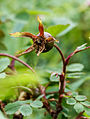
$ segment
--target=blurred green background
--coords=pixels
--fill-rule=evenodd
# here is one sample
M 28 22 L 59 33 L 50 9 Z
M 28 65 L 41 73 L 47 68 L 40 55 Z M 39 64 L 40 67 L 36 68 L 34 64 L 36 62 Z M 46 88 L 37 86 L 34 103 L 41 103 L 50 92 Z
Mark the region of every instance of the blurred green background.
M 57 35 L 56 37 L 59 41 L 59 46 L 62 50 L 65 55 L 65 57 L 73 51 L 76 47 L 81 45 L 85 43 L 89 43 L 87 44 L 90 45 L 90 4 L 89 0 L 40 0 L 0 0 L 0 52 L 6 53 L 14 55 L 17 51 L 27 48 L 28 46 L 32 44 L 32 40 L 28 38 L 10 38 L 9 33 L 24 31 L 31 32 L 29 33 L 37 34 L 38 32 L 38 27 L 37 16 L 41 16 L 39 17 L 41 18 L 45 28 L 47 28 L 51 25 L 62 24 L 71 24 L 70 27 L 63 32 Z M 46 67 L 56 66 L 61 60 L 55 48 L 53 48 L 50 52 L 41 54 L 38 58 L 34 51 L 33 52 L 22 57 L 20 58 L 22 59 L 32 66 L 37 69 L 40 69 L 41 67 L 48 66 Z M 73 57 L 71 63 L 80 63 L 84 65 L 85 66 L 84 70 L 88 75 L 90 71 L 90 50 L 86 50 L 78 54 Z M 89 86 L 89 84 L 90 80 L 89 80 L 83 84 L 80 90 L 82 93 L 87 95 L 89 99 L 90 99 L 88 91 L 90 91 Z M 21 64 L 17 63 L 17 67 Z

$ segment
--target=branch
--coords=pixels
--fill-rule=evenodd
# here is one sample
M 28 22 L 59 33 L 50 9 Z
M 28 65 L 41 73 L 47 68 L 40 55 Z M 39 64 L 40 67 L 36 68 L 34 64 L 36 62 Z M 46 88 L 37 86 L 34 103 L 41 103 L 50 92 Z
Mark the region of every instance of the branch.
M 35 72 L 32 68 L 32 67 L 28 65 L 28 64 L 16 57 L 5 53 L 0 53 L 0 56 L 6 56 L 18 61 L 19 62 L 26 66 L 28 68 L 33 72 Z
M 62 52 L 59 47 L 55 44 L 54 43 L 54 47 L 59 51 L 59 55 L 60 54 L 63 61 L 63 66 L 65 62 L 65 58 Z
M 71 57 L 77 53 L 85 50 L 90 48 L 90 46 L 86 47 L 82 49 L 78 49 L 80 48 L 78 46 L 74 52 L 73 52 L 67 57 L 65 62 L 66 62 L 65 66 L 66 65 L 68 64 Z

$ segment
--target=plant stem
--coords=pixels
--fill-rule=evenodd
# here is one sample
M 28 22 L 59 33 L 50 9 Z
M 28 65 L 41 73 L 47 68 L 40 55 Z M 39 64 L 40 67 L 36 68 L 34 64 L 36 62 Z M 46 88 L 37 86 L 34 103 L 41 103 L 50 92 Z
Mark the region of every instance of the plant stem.
M 24 65 L 28 68 L 33 72 L 35 72 L 32 68 L 32 67 L 28 65 L 28 64 L 16 57 L 5 53 L 0 53 L 0 56 L 6 56 L 18 61 Z
M 63 66 L 65 62 L 65 58 L 60 48 L 55 44 L 54 43 L 54 47 L 59 51 L 59 53 L 61 56 L 63 62 Z

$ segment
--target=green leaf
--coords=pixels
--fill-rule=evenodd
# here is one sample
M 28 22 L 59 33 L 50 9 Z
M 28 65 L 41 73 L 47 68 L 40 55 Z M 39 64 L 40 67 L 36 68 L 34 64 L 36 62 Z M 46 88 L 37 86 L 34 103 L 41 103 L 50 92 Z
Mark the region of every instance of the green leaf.
M 84 67 L 83 64 L 77 63 L 73 63 L 75 64 L 72 64 L 68 66 L 67 67 L 67 71 L 73 72 L 78 71 L 82 71 Z
M 41 101 L 37 100 L 36 100 L 34 101 L 33 101 L 30 105 L 35 108 L 39 108 L 43 106 L 43 103 Z
M 77 113 L 83 112 L 84 110 L 84 106 L 82 104 L 78 103 L 77 102 L 74 106 L 74 110 L 75 109 Z
M 4 43 L 0 42 L 0 50 L 7 50 L 7 49 Z
M 56 76 L 56 73 L 52 73 L 50 77 L 50 81 L 54 82 L 58 82 L 59 80 L 59 76 Z
M 90 102 L 86 101 L 82 102 L 79 102 L 86 106 L 90 106 Z
M 8 114 L 13 114 L 19 110 L 20 106 L 19 104 L 15 103 L 10 103 L 6 105 L 5 108 L 5 112 Z
M 62 25 L 58 24 L 60 25 L 56 25 L 50 26 L 45 30 L 48 32 L 54 37 L 56 37 L 56 35 L 57 35 L 63 31 L 70 26 L 68 25 L 70 24 Z
M 84 44 L 80 46 L 78 46 L 76 50 L 82 50 L 86 48 L 87 43 Z
M 4 73 L 0 73 L 0 78 L 5 78 L 6 76 L 7 75 L 3 72 Z
M 85 74 L 83 72 L 79 72 L 77 73 L 69 73 L 65 76 L 68 78 L 79 78 Z
M 17 111 L 18 111 L 21 105 L 28 103 L 30 104 L 31 102 L 31 100 L 27 100 L 25 101 L 17 101 L 13 103 L 10 103 L 5 106 L 5 110 L 7 114 L 13 114 Z
M 90 116 L 90 108 L 86 107 L 84 108 L 87 115 Z
M 4 71 L 8 66 L 10 64 L 10 60 L 7 58 L 1 58 L 0 61 L 0 72 Z
M 75 97 L 78 95 L 78 92 L 72 92 L 72 96 Z
M 0 110 L 0 119 L 7 119 L 3 114 Z
M 28 115 L 32 114 L 32 107 L 31 109 L 30 105 L 24 104 L 26 105 L 22 105 L 19 110 L 22 114 L 22 115 L 26 116 L 30 116 Z
M 83 101 L 87 99 L 87 97 L 82 95 L 78 95 L 74 98 L 79 101 Z
M 76 102 L 77 101 L 73 98 L 69 98 L 66 100 L 67 104 L 72 105 L 74 105 Z
M 22 20 L 26 21 L 29 20 L 30 16 L 27 12 L 23 11 L 19 12 L 17 15 L 16 13 L 16 18 L 22 21 Z

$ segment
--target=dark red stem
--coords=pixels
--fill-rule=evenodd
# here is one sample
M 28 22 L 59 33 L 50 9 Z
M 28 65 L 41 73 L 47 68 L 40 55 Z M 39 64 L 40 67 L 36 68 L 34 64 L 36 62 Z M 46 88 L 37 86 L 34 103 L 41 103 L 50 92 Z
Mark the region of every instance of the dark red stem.
M 0 56 L 6 56 L 18 61 L 19 62 L 26 66 L 28 68 L 33 72 L 35 72 L 32 68 L 32 67 L 28 65 L 28 64 L 16 57 L 5 53 L 0 53 Z

